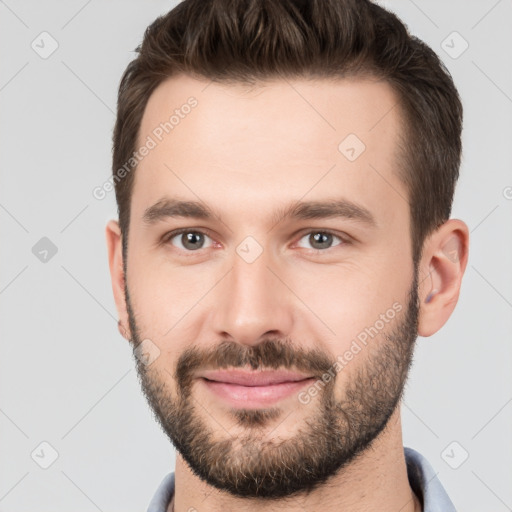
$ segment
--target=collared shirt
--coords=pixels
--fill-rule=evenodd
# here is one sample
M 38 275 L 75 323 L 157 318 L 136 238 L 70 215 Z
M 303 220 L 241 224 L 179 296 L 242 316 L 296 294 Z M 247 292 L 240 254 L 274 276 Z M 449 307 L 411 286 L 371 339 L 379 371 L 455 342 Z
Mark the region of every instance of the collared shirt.
M 404 447 L 404 452 L 406 461 L 408 477 L 410 486 L 421 502 L 423 512 L 456 512 L 455 508 L 430 464 L 426 458 L 418 452 L 413 449 L 408 447 Z M 167 512 L 169 506 L 174 497 L 174 488 L 175 484 L 174 473 L 170 473 L 162 480 L 146 512 Z

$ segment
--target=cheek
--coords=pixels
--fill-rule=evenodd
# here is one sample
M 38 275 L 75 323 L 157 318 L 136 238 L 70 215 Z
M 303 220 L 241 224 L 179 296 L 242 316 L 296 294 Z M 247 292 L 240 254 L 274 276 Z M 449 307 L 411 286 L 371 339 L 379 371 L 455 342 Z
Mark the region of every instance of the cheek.
M 318 333 L 320 328 L 327 335 L 329 352 L 335 357 L 346 352 L 356 338 L 362 341 L 372 339 L 368 333 L 381 337 L 381 331 L 388 331 L 396 326 L 399 317 L 398 313 L 406 308 L 409 290 L 412 278 L 412 264 L 404 260 L 400 261 L 401 270 L 393 268 L 396 263 L 392 258 L 384 259 L 382 252 L 380 257 L 371 261 L 367 258 L 336 266 L 319 266 L 316 272 L 301 272 L 301 279 L 294 279 L 290 273 L 289 278 L 294 280 L 294 292 L 315 315 L 308 315 L 309 330 Z
M 139 372 L 145 392 L 153 402 L 153 406 L 164 412 L 169 409 L 169 400 L 177 400 L 177 390 L 175 384 L 175 379 L 170 377 L 173 372 L 171 364 L 171 360 L 163 353 L 148 366 L 143 367 Z
M 157 259 L 141 256 L 135 256 L 131 259 L 128 271 L 128 280 L 130 297 L 135 315 L 137 326 L 142 336 L 152 339 L 165 341 L 180 339 L 178 335 L 186 328 L 197 313 L 202 308 L 197 308 L 203 298 L 214 289 L 218 271 L 199 265 L 178 267 L 166 261 L 161 262 Z
M 289 302 L 286 306 L 297 321 L 296 328 L 308 330 L 320 343 L 324 340 L 326 349 L 336 357 L 348 350 L 352 341 L 366 329 L 372 327 L 397 301 L 404 307 L 412 276 L 412 264 L 405 254 L 391 244 L 382 244 L 377 247 L 359 251 L 337 262 L 321 263 L 303 260 L 281 261 L 272 266 L 297 297 Z M 219 293 L 229 293 L 225 285 L 217 286 L 230 266 L 230 262 L 219 260 L 186 265 L 179 265 L 165 257 L 164 251 L 155 255 L 140 251 L 129 256 L 128 282 L 137 324 L 142 336 L 166 343 L 172 339 L 174 352 L 187 348 L 176 346 L 176 342 L 194 337 L 201 326 L 208 330 L 208 312 L 231 302 L 216 299 Z M 132 247 L 142 245 L 134 239 Z M 273 294 L 275 290 L 269 289 L 266 293 Z M 293 336 L 293 331 L 285 334 Z

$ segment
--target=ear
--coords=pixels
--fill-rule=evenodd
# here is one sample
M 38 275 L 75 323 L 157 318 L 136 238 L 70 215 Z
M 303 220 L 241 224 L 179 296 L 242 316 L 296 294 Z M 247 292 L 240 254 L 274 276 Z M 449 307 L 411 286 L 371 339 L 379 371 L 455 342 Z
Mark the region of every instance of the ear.
M 125 276 L 123 266 L 122 241 L 122 234 L 118 222 L 114 220 L 110 220 L 107 224 L 105 232 L 108 252 L 109 263 L 113 293 L 119 317 L 118 328 L 121 335 L 130 342 L 131 336 L 126 305 L 125 288 Z
M 457 219 L 450 219 L 437 229 L 425 242 L 419 268 L 420 281 L 419 288 L 420 309 L 418 323 L 418 335 L 425 337 L 430 336 L 438 331 L 447 321 L 451 315 L 458 300 L 462 278 L 467 264 L 469 244 L 469 230 L 465 223 Z

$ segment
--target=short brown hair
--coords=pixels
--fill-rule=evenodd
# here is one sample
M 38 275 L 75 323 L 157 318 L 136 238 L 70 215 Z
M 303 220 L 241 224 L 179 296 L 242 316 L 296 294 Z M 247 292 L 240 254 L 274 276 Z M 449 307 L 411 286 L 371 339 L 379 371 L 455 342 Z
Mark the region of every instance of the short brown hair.
M 179 73 L 226 83 L 254 84 L 259 80 L 275 78 L 330 78 L 365 75 L 385 80 L 397 93 L 404 124 L 399 174 L 409 193 L 413 258 L 417 263 L 426 236 L 448 219 L 450 215 L 455 185 L 458 178 L 461 152 L 462 105 L 450 75 L 436 54 L 424 43 L 409 34 L 406 28 L 395 15 L 368 0 L 184 0 L 167 14 L 156 19 L 146 30 L 142 44 L 136 50 L 138 54 L 125 70 L 119 87 L 117 117 L 113 135 L 113 174 L 127 164 L 135 150 L 142 118 L 149 96 L 163 80 Z M 135 163 L 124 178 L 116 180 L 115 187 L 121 231 L 123 235 L 123 252 L 126 257 L 131 198 L 135 168 Z

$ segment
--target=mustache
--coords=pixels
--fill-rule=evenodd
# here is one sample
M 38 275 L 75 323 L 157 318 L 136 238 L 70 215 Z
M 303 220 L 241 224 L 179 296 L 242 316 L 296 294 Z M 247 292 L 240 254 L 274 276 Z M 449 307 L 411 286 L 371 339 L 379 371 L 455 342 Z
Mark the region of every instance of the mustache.
M 276 338 L 268 338 L 259 344 L 249 346 L 226 340 L 222 342 L 213 349 L 202 349 L 192 346 L 185 350 L 178 360 L 174 376 L 181 390 L 189 389 L 193 379 L 193 375 L 197 370 L 206 369 L 243 368 L 249 366 L 254 370 L 271 369 L 282 369 L 295 370 L 311 374 L 319 378 L 333 367 L 336 361 L 318 349 L 307 350 L 293 345 L 289 339 L 283 340 Z

